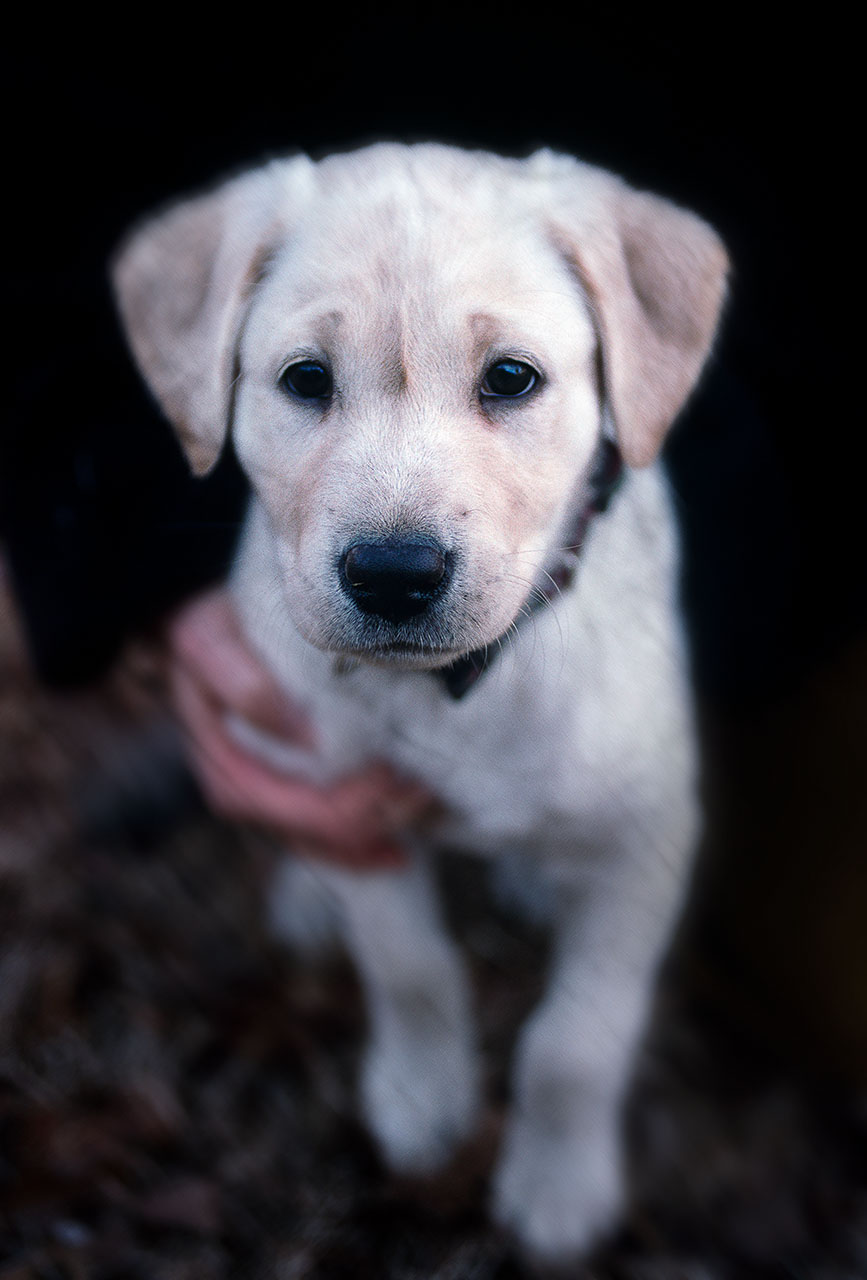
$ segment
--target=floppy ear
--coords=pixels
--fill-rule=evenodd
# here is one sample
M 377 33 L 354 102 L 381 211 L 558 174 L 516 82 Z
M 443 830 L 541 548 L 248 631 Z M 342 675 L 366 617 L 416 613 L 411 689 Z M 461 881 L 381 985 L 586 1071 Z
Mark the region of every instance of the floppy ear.
M 569 168 L 558 165 L 555 179 L 556 207 L 554 222 L 556 241 L 579 277 L 593 309 L 600 339 L 605 387 L 623 457 L 636 468 L 651 463 L 668 430 L 695 385 L 712 344 L 724 296 L 728 259 L 724 246 L 710 225 L 664 198 L 635 191 L 613 175 L 573 161 Z
M 291 213 L 311 181 L 312 161 L 301 156 L 236 178 L 212 192 L 180 204 L 145 222 L 128 236 L 111 263 L 111 275 L 119 311 L 136 363 L 161 407 L 178 432 L 193 471 L 204 475 L 218 459 L 229 427 L 237 346 L 247 303 L 268 256 L 291 221 Z

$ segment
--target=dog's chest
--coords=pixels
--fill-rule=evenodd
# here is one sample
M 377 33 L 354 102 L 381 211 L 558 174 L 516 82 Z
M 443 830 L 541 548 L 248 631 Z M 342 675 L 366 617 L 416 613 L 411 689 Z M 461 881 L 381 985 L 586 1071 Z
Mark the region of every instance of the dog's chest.
M 358 754 L 378 754 L 408 776 L 422 780 L 444 804 L 450 815 L 442 834 L 485 850 L 486 841 L 520 840 L 531 832 L 537 836 L 568 813 L 573 816 L 580 807 L 580 714 L 576 715 L 574 698 L 567 704 L 552 687 L 536 688 L 532 680 L 522 679 L 519 654 L 504 654 L 491 672 L 460 702 L 455 702 L 435 674 L 416 673 L 396 680 L 386 672 L 358 671 L 344 678 L 346 687 L 332 690 L 333 700 L 321 706 L 335 753 L 352 743 Z
M 292 697 L 304 707 L 316 729 L 316 755 L 283 746 L 241 726 L 242 739 L 277 766 L 316 782 L 327 782 L 374 760 L 386 760 L 401 774 L 423 782 L 440 801 L 447 815 L 440 828 L 440 838 L 476 848 L 480 853 L 500 851 L 504 841 L 520 841 L 530 834 L 572 825 L 575 813 L 582 807 L 579 752 L 580 717 L 567 713 L 555 687 L 536 688 L 520 678 L 519 655 L 506 654 L 463 701 L 455 702 L 434 673 L 399 674 L 362 668 L 336 675 L 331 661 L 317 653 L 292 666 L 285 645 L 278 654 L 265 641 L 264 654 Z M 584 794 L 594 781 L 589 774 L 584 781 Z

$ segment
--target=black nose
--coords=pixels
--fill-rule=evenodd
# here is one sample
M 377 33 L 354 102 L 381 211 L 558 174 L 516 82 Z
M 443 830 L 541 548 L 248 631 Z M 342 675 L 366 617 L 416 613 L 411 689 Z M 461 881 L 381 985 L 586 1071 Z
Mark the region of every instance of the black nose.
M 447 580 L 448 552 L 432 539 L 401 539 L 390 537 L 378 541 L 357 543 L 348 548 L 341 558 L 339 567 L 340 585 L 362 612 L 397 622 L 419 615 L 442 590 Z

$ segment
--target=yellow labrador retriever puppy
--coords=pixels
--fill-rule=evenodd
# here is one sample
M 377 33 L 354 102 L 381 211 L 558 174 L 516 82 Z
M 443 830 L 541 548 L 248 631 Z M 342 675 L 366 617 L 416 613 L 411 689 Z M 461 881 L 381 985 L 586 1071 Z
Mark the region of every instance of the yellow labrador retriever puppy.
M 371 1029 L 360 1086 L 366 1120 L 390 1166 L 415 1173 L 435 1169 L 473 1129 L 479 1100 L 471 1005 L 460 958 L 441 926 L 429 860 L 440 843 L 515 862 L 550 885 L 555 945 L 548 992 L 523 1032 L 515 1062 L 513 1111 L 494 1178 L 494 1213 L 538 1258 L 571 1259 L 613 1222 L 623 1199 L 620 1113 L 659 958 L 672 928 L 696 836 L 695 751 L 676 598 L 676 546 L 664 479 L 653 459 L 710 351 L 724 290 L 726 252 L 702 220 L 601 170 L 545 150 L 519 161 L 435 145 L 377 145 L 314 163 L 303 155 L 269 164 L 161 214 L 131 234 L 113 266 L 120 311 L 138 364 L 200 473 L 214 464 L 229 430 L 254 492 L 232 584 L 250 639 L 317 727 L 317 759 L 255 738 L 256 749 L 313 778 L 333 777 L 379 757 L 426 784 L 444 803 L 440 828 L 419 838 L 409 870 L 359 875 L 290 862 L 276 887 L 275 915 L 291 935 L 311 921 L 311 896 L 327 886 L 334 921 L 357 963 L 366 989 Z

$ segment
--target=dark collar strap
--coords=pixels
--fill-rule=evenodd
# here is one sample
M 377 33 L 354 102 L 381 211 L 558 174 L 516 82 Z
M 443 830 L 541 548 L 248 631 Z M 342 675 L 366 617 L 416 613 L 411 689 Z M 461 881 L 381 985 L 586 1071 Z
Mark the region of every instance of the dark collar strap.
M 605 511 L 623 476 L 623 462 L 618 448 L 613 442 L 603 439 L 600 443 L 596 461 L 591 474 L 587 500 L 579 510 L 562 557 L 547 573 L 545 583 L 538 588 L 526 603 L 526 610 L 534 611 L 548 604 L 572 583 L 588 528 L 594 516 Z M 453 663 L 432 673 L 441 681 L 452 698 L 459 700 L 471 689 L 490 666 L 499 650 L 487 645 L 458 659 Z

